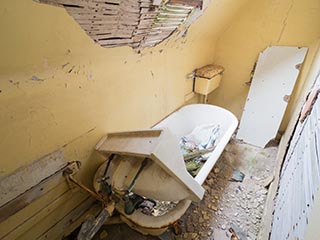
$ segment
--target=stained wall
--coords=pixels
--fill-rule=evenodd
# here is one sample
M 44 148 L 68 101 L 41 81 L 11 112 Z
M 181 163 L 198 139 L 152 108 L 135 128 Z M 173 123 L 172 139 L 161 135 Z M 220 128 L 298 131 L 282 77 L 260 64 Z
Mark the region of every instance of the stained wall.
M 132 130 L 150 127 L 172 112 L 186 103 L 184 96 L 192 91 L 192 82 L 185 77 L 196 68 L 212 62 L 215 51 L 215 44 L 220 32 L 226 27 L 233 17 L 245 4 L 248 0 L 240 0 L 235 3 L 231 0 L 214 1 L 200 19 L 190 28 L 186 37 L 179 39 L 175 37 L 151 49 L 146 49 L 139 54 L 128 47 L 122 47 L 110 49 L 103 48 L 93 42 L 63 8 L 40 4 L 31 0 L 1 0 L 0 5 L 0 143 L 0 177 L 7 175 L 22 166 L 32 162 L 49 153 L 62 148 L 67 161 L 80 160 L 82 166 L 77 178 L 90 187 L 94 171 L 104 161 L 93 149 L 102 136 L 108 132 Z M 64 191 L 58 187 L 54 192 L 47 194 L 21 211 L 0 224 L 0 238 L 7 235 L 6 239 L 32 239 L 42 234 L 79 204 L 84 198 L 83 194 L 70 192 L 67 196 L 58 199 L 54 193 Z M 27 224 L 16 224 L 29 218 Z M 197 102 L 199 98 L 195 97 L 188 102 Z
M 216 46 L 214 62 L 225 67 L 225 73 L 220 87 L 209 96 L 209 103 L 215 104 L 226 108 L 232 111 L 240 119 L 249 89 L 249 87 L 246 83 L 250 80 L 250 74 L 253 68 L 255 62 L 258 58 L 259 53 L 267 47 L 272 45 L 309 47 L 309 51 L 304 65 L 302 69 L 293 94 L 290 101 L 283 121 L 281 127 L 283 133 L 289 121 L 292 116 L 294 107 L 297 103 L 297 98 L 300 93 L 310 67 L 311 62 L 316 50 L 313 46 L 314 42 L 320 37 L 320 15 L 318 14 L 320 9 L 320 2 L 317 0 L 264 0 L 251 2 L 236 15 L 226 29 L 221 33 Z

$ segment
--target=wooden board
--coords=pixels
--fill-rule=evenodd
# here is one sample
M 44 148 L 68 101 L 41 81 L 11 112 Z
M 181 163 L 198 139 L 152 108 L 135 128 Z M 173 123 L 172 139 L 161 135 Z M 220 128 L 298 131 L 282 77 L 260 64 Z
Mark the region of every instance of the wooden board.
M 0 223 L 19 211 L 27 206 L 42 196 L 46 194 L 62 183 L 66 183 L 66 179 L 63 175 L 63 171 L 68 168 L 73 169 L 74 172 L 78 171 L 76 163 L 71 163 L 61 169 L 57 172 L 43 180 L 38 184 L 34 186 L 7 203 L 0 207 Z
M 61 151 L 56 151 L 26 166 L 22 167 L 11 174 L 1 179 L 3 188 L 1 189 L 3 204 L 0 208 L 0 240 L 23 239 L 56 239 L 62 236 L 64 231 L 74 223 L 78 221 L 82 216 L 90 207 L 94 201 L 87 193 L 80 192 L 78 188 L 68 182 L 64 175 L 64 171 L 68 168 L 75 173 L 80 169 L 77 162 L 66 163 Z
M 68 164 L 63 157 L 62 151 L 57 151 L 47 155 L 36 161 L 31 164 L 21 167 L 11 174 L 0 179 L 0 206 L 2 206 L 15 198 L 29 189 L 41 182 L 42 180 L 55 173 Z
M 271 140 L 275 138 L 281 122 L 291 94 L 299 73 L 299 67 L 303 62 L 308 48 L 272 46 L 262 52 L 259 57 L 254 75 L 242 116 L 237 137 L 245 142 L 256 146 L 263 147 Z
M 65 216 L 74 208 L 81 202 L 89 196 L 89 195 L 78 192 L 76 194 L 69 191 L 60 197 L 51 202 L 46 207 L 42 209 L 27 220 L 27 221 L 20 225 L 7 235 L 3 240 L 16 239 L 22 239 L 20 240 L 29 239 L 36 239 L 58 222 Z M 61 230 L 60 234 L 64 232 Z
M 82 202 L 74 209 L 64 217 L 56 224 L 52 226 L 52 227 L 37 238 L 37 240 L 41 240 L 48 239 L 46 240 L 58 239 L 57 236 L 58 236 L 60 240 L 62 237 L 67 235 L 70 233 L 75 229 L 80 226 L 80 225 L 85 219 L 88 214 L 95 216 L 101 211 L 101 204 L 96 202 L 93 198 L 89 197 L 90 198 L 87 198 Z
M 36 219 L 41 215 L 38 215 L 41 211 L 49 206 L 53 202 L 57 199 L 66 194 L 70 190 L 68 185 L 64 182 L 54 188 L 45 195 L 39 198 L 32 203 L 27 206 L 8 218 L 0 224 L 0 240 L 9 235 L 17 229 L 22 225 L 29 222 L 29 220 Z M 45 217 L 51 212 L 47 211 Z M 37 216 L 35 219 L 33 216 Z

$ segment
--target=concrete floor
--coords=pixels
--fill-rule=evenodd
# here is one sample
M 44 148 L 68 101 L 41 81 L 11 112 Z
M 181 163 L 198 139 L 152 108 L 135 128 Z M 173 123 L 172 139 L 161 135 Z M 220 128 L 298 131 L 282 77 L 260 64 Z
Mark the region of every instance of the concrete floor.
M 204 198 L 200 203 L 193 203 L 180 221 L 181 234 L 176 235 L 170 230 L 160 237 L 144 236 L 134 231 L 124 224 L 104 226 L 94 240 L 129 240 L 133 239 L 150 240 L 158 239 L 165 240 L 180 240 L 185 239 L 200 240 L 231 240 L 231 234 L 228 229 L 232 228 L 241 239 L 253 240 L 256 239 L 260 229 L 261 219 L 263 214 L 266 197 L 268 190 L 268 185 L 272 180 L 274 175 L 277 147 L 270 147 L 263 149 L 248 145 L 238 141 L 232 140 L 227 146 L 203 185 L 206 191 Z M 238 170 L 245 174 L 243 181 L 239 182 L 232 181 L 233 171 Z

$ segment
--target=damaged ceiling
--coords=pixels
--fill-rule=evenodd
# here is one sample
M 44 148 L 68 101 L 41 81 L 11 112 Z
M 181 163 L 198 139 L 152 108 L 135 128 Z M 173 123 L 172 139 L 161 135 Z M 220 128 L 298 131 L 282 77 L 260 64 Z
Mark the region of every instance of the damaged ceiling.
M 193 21 L 187 21 L 192 15 L 202 13 L 203 0 L 171 0 L 167 1 L 161 0 L 36 0 L 39 2 L 64 7 L 68 13 L 94 41 L 103 47 L 129 46 L 137 50 L 154 46 L 160 43 L 171 36 L 175 32 L 184 24 L 189 26 Z

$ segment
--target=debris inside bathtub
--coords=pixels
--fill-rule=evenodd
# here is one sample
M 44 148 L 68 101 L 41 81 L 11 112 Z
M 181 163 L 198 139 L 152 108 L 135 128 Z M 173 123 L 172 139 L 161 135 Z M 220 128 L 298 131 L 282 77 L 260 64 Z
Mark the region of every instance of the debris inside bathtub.
M 154 216 L 159 217 L 157 216 L 162 216 L 168 213 L 177 206 L 178 202 L 179 201 L 167 201 L 153 200 L 156 204 L 151 208 L 142 208 L 142 213 L 144 213 L 146 215 Z
M 205 125 L 201 125 L 197 127 L 189 134 L 181 138 L 180 143 L 180 147 L 182 151 L 187 171 L 194 177 L 196 176 L 205 162 L 210 156 L 216 145 L 220 130 L 220 126 L 215 124 L 207 124 Z M 175 208 L 178 202 L 152 200 L 156 202 L 156 205 L 150 208 L 141 208 L 143 213 L 147 215 L 160 216 L 164 215 L 169 212 L 174 208 Z
M 201 125 L 196 127 L 191 133 L 187 135 L 182 137 L 180 141 L 180 146 L 186 165 L 187 171 L 194 177 L 196 176 L 205 162 L 210 156 L 215 147 L 220 134 L 220 125 L 214 124 L 207 124 Z

